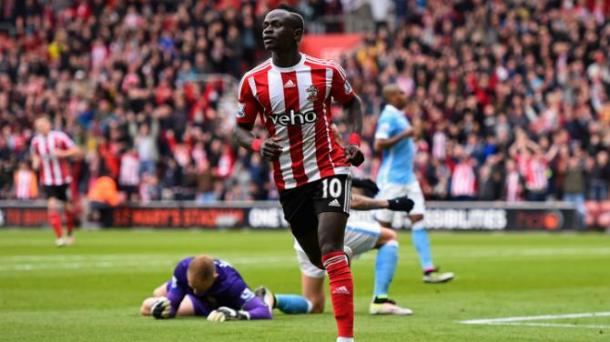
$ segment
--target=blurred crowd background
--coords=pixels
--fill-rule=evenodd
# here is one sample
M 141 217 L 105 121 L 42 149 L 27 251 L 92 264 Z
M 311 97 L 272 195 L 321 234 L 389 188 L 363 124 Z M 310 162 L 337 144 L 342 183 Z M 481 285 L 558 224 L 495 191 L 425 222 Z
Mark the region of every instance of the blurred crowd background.
M 303 13 L 310 33 L 360 32 L 364 35 L 363 44 L 339 60 L 365 104 L 364 148 L 368 161 L 354 173 L 375 177 L 380 155 L 371 149 L 377 118 L 384 105 L 381 95 L 382 84 L 397 83 L 407 91 L 410 99 L 405 111 L 417 133 L 416 172 L 427 199 L 455 199 L 523 201 L 566 200 L 576 202 L 583 211 L 585 200 L 607 201 L 610 181 L 610 1 L 604 0 L 455 0 L 304 0 L 283 2 Z M 131 201 L 172 199 L 205 202 L 220 200 L 261 200 L 278 198 L 268 166 L 261 158 L 236 147 L 230 134 L 236 110 L 235 87 L 242 74 L 268 56 L 262 49 L 261 26 L 263 15 L 281 1 L 229 1 L 94 0 L 86 1 L 2 0 L 0 12 L 0 198 L 36 197 L 36 184 L 25 186 L 33 191 L 18 191 L 19 173 L 29 174 L 29 145 L 34 117 L 48 113 L 57 129 L 65 131 L 85 150 L 85 159 L 73 162 L 74 193 L 85 193 L 98 176 L 109 175 Z M 340 132 L 345 132 L 341 110 L 334 109 Z

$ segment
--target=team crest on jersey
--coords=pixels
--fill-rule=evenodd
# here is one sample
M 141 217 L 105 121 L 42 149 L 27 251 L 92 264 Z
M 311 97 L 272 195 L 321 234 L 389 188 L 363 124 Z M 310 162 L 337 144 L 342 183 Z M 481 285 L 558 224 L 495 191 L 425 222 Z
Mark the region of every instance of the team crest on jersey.
M 245 113 L 245 105 L 243 103 L 239 103 L 238 106 L 237 117 L 240 118 L 244 118 L 246 116 Z
M 255 297 L 255 295 L 249 288 L 245 288 L 239 297 L 243 300 L 247 302 Z
M 352 92 L 352 88 L 349 82 L 346 81 L 344 85 L 344 88 L 345 94 L 348 94 Z
M 317 99 L 318 95 L 318 90 L 314 85 L 310 85 L 306 90 L 306 91 L 308 94 L 308 95 L 307 99 L 310 101 L 314 101 Z

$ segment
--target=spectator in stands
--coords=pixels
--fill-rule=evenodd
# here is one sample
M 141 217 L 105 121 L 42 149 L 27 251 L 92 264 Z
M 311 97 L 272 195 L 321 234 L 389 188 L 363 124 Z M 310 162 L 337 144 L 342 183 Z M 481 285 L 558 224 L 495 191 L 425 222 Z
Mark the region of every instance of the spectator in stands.
M 401 84 L 412 101 L 407 110 L 416 132 L 416 144 L 422 157 L 417 172 L 426 195 L 436 199 L 451 199 L 456 162 L 451 151 L 459 147 L 475 160 L 471 172 L 482 176 L 473 198 L 496 198 L 504 188 L 506 200 L 563 198 L 570 155 L 578 152 L 587 163 L 586 195 L 595 200 L 608 199 L 610 132 L 610 7 L 603 1 L 447 1 L 437 0 L 397 2 L 396 12 L 375 27 L 358 18 L 379 18 L 387 1 L 375 2 L 375 16 L 368 1 L 355 2 L 294 0 L 290 3 L 303 11 L 314 31 L 366 30 L 363 45 L 340 60 L 355 90 L 362 94 L 366 112 L 362 149 L 369 152 L 376 120 L 383 103 L 381 95 L 382 84 Z M 196 198 L 205 201 L 239 198 L 274 199 L 278 193 L 269 184 L 268 165 L 230 147 L 231 118 L 236 111 L 233 75 L 239 75 L 267 56 L 261 48 L 260 16 L 279 1 L 247 2 L 238 9 L 208 1 L 32 1 L 14 1 L 15 7 L 0 19 L 15 31 L 0 44 L 0 197 L 13 196 L 13 173 L 26 154 L 35 115 L 49 112 L 55 125 L 89 150 L 84 171 L 76 178 L 82 190 L 103 166 L 121 183 L 122 155 L 133 146 L 140 164 L 139 184 L 149 200 L 164 198 Z M 374 176 L 380 161 L 367 157 L 367 163 L 359 172 Z M 252 191 L 236 191 L 236 184 Z M 339 128 L 344 118 L 335 116 Z
M 109 172 L 106 170 L 102 170 L 100 177 L 94 180 L 89 190 L 88 197 L 91 213 L 92 221 L 99 221 L 103 227 L 113 227 L 113 222 L 114 208 L 120 204 L 124 200 L 123 195 L 119 193 L 117 184 L 113 178 L 109 176 Z
M 120 173 L 118 179 L 118 183 L 120 191 L 124 192 L 128 201 L 136 201 L 139 192 L 140 178 L 140 161 L 136 149 L 132 147 L 120 157 Z
M 599 151 L 595 157 L 592 168 L 589 173 L 590 177 L 589 198 L 593 200 L 600 201 L 609 200 L 610 198 L 608 195 L 609 191 L 610 177 L 610 172 L 609 151 Z
M 565 173 L 565 178 L 563 182 L 563 200 L 574 204 L 579 214 L 579 220 L 583 223 L 582 227 L 585 227 L 584 222 L 586 214 L 585 203 L 585 172 L 584 161 L 577 155 L 575 154 L 570 157 Z
M 506 160 L 506 178 L 505 183 L 504 194 L 503 199 L 509 202 L 515 202 L 523 200 L 524 190 L 523 182 L 523 178 L 517 168 L 517 163 L 512 159 Z
M 504 188 L 505 178 L 503 161 L 500 155 L 490 155 L 483 166 L 479 169 L 479 190 L 478 199 L 490 201 L 499 200 L 502 198 Z
M 466 152 L 461 146 L 454 148 L 454 157 L 456 158 L 457 162 L 453 170 L 451 178 L 451 195 L 452 199 L 462 201 L 467 201 L 476 199 L 476 184 L 477 180 L 474 170 L 475 161 Z
M 160 186 L 158 177 L 154 173 L 144 172 L 142 176 L 142 182 L 139 189 L 139 195 L 142 202 L 147 203 L 151 201 L 156 201 L 162 199 L 162 190 Z
M 532 153 L 526 153 L 525 159 L 525 175 L 526 197 L 529 201 L 545 201 L 547 197 L 549 188 L 548 171 L 548 161 L 542 150 L 536 148 Z
M 152 174 L 156 172 L 156 165 L 158 158 L 157 140 L 159 132 L 159 120 L 155 117 L 151 119 L 150 123 L 146 122 L 146 116 L 140 113 L 137 117 L 137 122 L 131 121 L 129 124 L 130 135 L 132 136 L 139 160 L 139 170 L 140 174 L 148 173 Z
M 27 162 L 23 161 L 19 163 L 19 169 L 15 171 L 14 176 L 13 184 L 15 193 L 15 198 L 22 200 L 30 200 L 34 199 L 38 197 L 38 183 L 36 173 L 32 171 Z

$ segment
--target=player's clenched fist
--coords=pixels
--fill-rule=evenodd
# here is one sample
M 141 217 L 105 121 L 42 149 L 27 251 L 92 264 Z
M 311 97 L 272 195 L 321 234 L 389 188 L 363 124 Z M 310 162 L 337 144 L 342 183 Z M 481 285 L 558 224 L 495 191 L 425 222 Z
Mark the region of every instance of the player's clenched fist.
M 214 322 L 221 322 L 235 320 L 249 320 L 250 318 L 248 312 L 242 310 L 238 311 L 224 306 L 213 311 L 208 315 L 207 320 Z
M 168 298 L 164 297 L 159 297 L 152 305 L 151 309 L 152 315 L 154 318 L 159 319 L 163 319 L 170 318 L 171 316 L 171 303 Z
M 268 160 L 274 160 L 278 159 L 281 153 L 282 148 L 279 144 L 280 138 L 275 136 L 267 139 L 263 141 L 260 152 L 263 157 Z
M 345 154 L 348 162 L 353 165 L 357 166 L 361 165 L 364 161 L 364 155 L 356 145 L 349 145 L 345 147 Z

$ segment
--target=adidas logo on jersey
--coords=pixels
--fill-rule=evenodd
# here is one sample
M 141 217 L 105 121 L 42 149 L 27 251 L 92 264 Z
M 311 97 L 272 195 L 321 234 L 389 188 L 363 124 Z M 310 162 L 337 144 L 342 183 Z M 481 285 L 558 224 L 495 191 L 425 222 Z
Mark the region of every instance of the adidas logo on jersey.
M 350 295 L 350 291 L 344 286 L 340 286 L 332 291 L 332 294 L 349 295 Z
M 341 205 L 337 199 L 333 199 L 328 205 L 330 207 L 341 207 Z
M 292 88 L 296 86 L 292 80 L 288 80 L 284 85 L 284 88 Z

